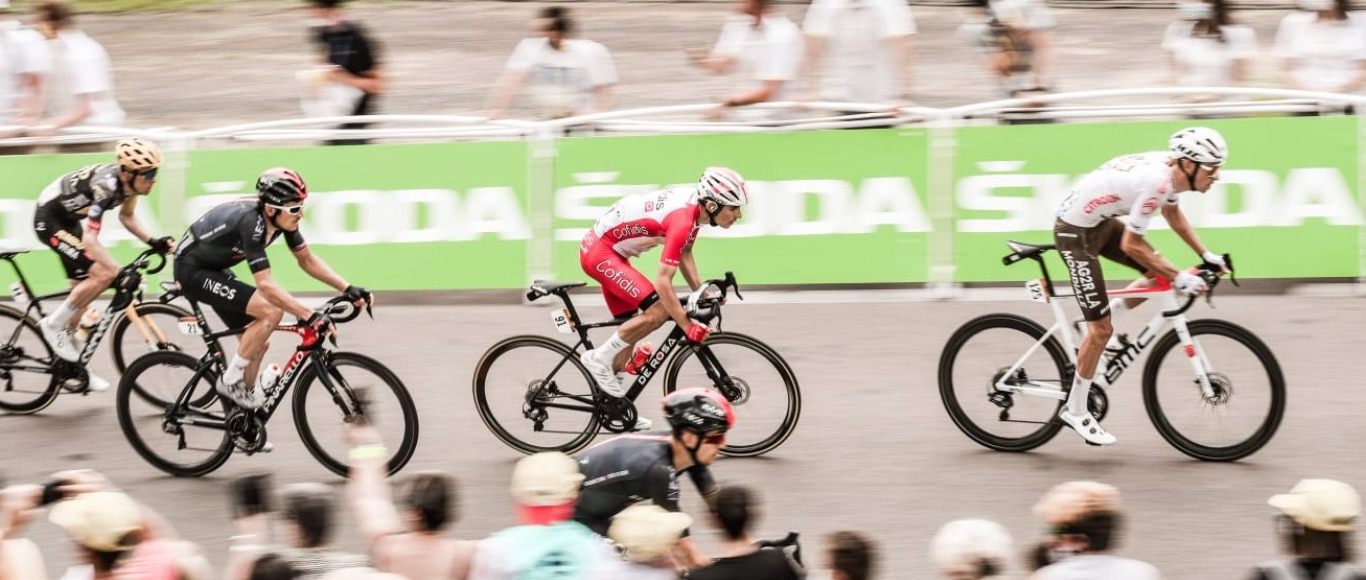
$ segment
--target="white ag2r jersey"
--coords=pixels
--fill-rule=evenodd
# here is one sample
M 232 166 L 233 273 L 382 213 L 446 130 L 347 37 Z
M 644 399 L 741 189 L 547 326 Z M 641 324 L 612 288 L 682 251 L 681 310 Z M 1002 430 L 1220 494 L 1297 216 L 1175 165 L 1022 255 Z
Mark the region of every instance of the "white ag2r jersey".
M 1128 215 L 1127 229 L 1141 235 L 1146 233 L 1151 216 L 1161 205 L 1176 205 L 1179 200 L 1179 192 L 1173 191 L 1171 167 L 1166 163 L 1170 157 L 1168 152 L 1159 151 L 1115 157 L 1076 182 L 1071 193 L 1062 203 L 1057 213 L 1058 218 L 1072 226 L 1092 228 L 1107 219 L 1124 215 Z

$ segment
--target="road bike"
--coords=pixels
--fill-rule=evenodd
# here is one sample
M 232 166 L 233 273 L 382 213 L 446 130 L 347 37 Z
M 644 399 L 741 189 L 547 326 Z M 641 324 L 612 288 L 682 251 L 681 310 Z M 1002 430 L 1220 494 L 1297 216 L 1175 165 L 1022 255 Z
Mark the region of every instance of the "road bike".
M 801 409 L 801 397 L 795 373 L 777 351 L 754 337 L 721 329 L 721 308 L 730 292 L 742 300 L 734 274 L 727 271 L 725 278 L 708 280 L 685 301 L 691 318 L 708 325 L 715 320 L 717 329 L 700 345 L 687 341 L 685 329 L 675 326 L 631 381 L 626 397 L 618 398 L 603 393 L 579 359 L 580 351 L 594 348 L 587 334 L 590 329 L 619 326 L 631 318 L 631 314 L 602 322 L 584 323 L 575 308 L 568 291 L 587 285 L 583 282 L 536 281 L 525 295 L 530 302 L 550 295 L 560 298 L 566 306 L 552 310 L 551 319 L 559 332 L 577 337 L 572 345 L 540 335 L 513 336 L 496 343 L 479 359 L 473 379 L 473 394 L 480 417 L 497 439 L 522 452 L 560 451 L 571 454 L 587 446 L 601 429 L 617 434 L 632 430 L 639 414 L 634 402 L 662 367 L 665 394 L 682 387 L 708 386 L 721 392 L 735 407 L 737 427 L 729 432 L 721 453 L 732 456 L 759 456 L 781 445 L 794 432 Z
M 169 303 L 176 295 L 163 296 L 163 301 L 148 302 L 143 299 L 143 276 L 159 273 L 165 267 L 166 257 L 149 248 L 119 271 L 112 286 L 116 293 L 93 325 L 81 325 L 79 332 L 85 335 L 85 345 L 75 363 L 56 357 L 37 324 L 46 314 L 42 304 L 54 299 L 65 299 L 71 289 L 36 296 L 14 257 L 28 251 L 0 251 L 0 259 L 9 263 L 19 279 L 10 286 L 15 306 L 0 305 L 0 375 L 0 409 L 15 414 L 33 414 L 45 409 L 63 392 L 85 394 L 89 392 L 89 374 L 86 367 L 106 334 L 112 330 L 112 355 L 116 369 L 121 373 L 126 369 L 126 362 L 143 352 L 162 350 L 184 350 L 171 331 L 182 318 L 191 316 L 189 311 Z
M 1107 291 L 1118 300 L 1143 296 L 1158 302 L 1160 309 L 1133 338 L 1117 331 L 1110 340 L 1089 393 L 1088 408 L 1100 420 L 1109 412 L 1108 391 L 1145 351 L 1150 351 L 1142 372 L 1142 395 L 1149 419 L 1167 442 L 1188 456 L 1207 461 L 1235 461 L 1255 453 L 1271 440 L 1282 419 L 1285 403 L 1285 383 L 1279 363 L 1268 346 L 1248 329 L 1228 321 L 1213 319 L 1188 320 L 1184 314 L 1197 300 L 1190 296 L 1183 306 L 1169 279 L 1157 278 L 1150 287 Z M 1078 335 L 1062 306 L 1072 294 L 1059 294 L 1050 279 L 1042 256 L 1056 246 L 1010 242 L 1011 253 L 1002 259 L 1007 266 L 1028 259 L 1038 262 L 1043 277 L 1025 283 L 1032 300 L 1050 305 L 1055 322 L 1047 328 L 1026 317 L 1007 313 L 988 314 L 967 322 L 949 338 L 938 366 L 940 394 L 951 419 L 971 440 L 998 451 L 1027 451 L 1047 443 L 1064 426 L 1056 416 L 1069 393 L 1077 359 Z M 1208 282 L 1207 301 L 1221 279 L 1217 265 L 1203 264 L 1195 270 Z M 1225 255 L 1231 278 L 1233 261 Z M 1168 325 L 1172 330 L 1158 337 Z
M 344 424 L 362 420 L 379 430 L 391 447 L 387 461 L 389 474 L 397 472 L 410 461 L 418 440 L 418 418 L 413 400 L 401 380 L 380 362 L 358 353 L 334 351 L 326 347 L 329 341 L 335 346 L 335 331 L 331 325 L 320 335 L 302 322 L 277 326 L 275 330 L 297 334 L 302 340 L 272 384 L 258 385 L 266 397 L 258 409 L 245 409 L 217 395 L 214 386 L 227 365 L 220 338 L 243 333 L 245 327 L 212 332 L 198 303 L 191 301 L 195 324 L 185 326 L 184 331 L 200 335 L 208 351 L 198 359 L 182 352 L 165 351 L 146 354 L 134 361 L 122 377 L 116 394 L 118 419 L 123 433 L 137 453 L 158 469 L 177 476 L 195 477 L 207 474 L 224 465 L 235 449 L 249 455 L 268 450 L 266 426 L 293 387 L 292 410 L 295 426 L 306 449 L 326 468 L 341 476 L 347 475 L 349 447 L 344 438 Z M 317 309 L 337 325 L 359 317 L 360 308 L 338 296 Z

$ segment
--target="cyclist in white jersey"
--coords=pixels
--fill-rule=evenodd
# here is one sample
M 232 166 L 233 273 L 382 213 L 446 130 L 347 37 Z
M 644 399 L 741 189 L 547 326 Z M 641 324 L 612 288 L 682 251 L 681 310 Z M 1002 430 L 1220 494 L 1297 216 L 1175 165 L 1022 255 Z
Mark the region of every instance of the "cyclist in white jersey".
M 1212 129 L 1197 127 L 1180 130 L 1169 139 L 1169 150 L 1118 156 L 1080 179 L 1058 209 L 1054 232 L 1056 246 L 1068 269 L 1073 290 L 1089 329 L 1080 347 L 1076 372 L 1066 404 L 1058 416 L 1092 445 L 1110 445 L 1117 439 L 1102 428 L 1087 408 L 1088 394 L 1098 363 L 1113 330 L 1110 317 L 1112 310 L 1122 310 L 1142 301 L 1108 300 L 1099 260 L 1100 255 L 1133 268 L 1146 275 L 1133 285 L 1147 285 L 1154 275 L 1170 280 L 1180 292 L 1193 296 L 1206 290 L 1206 282 L 1193 272 L 1178 270 L 1149 244 L 1145 237 L 1151 216 L 1159 210 L 1171 229 L 1205 261 L 1226 268 L 1223 257 L 1205 248 L 1177 204 L 1182 191 L 1206 192 L 1212 186 L 1227 155 L 1227 147 L 1222 136 Z M 1126 215 L 1127 224 L 1116 219 Z
M 586 273 L 600 283 L 610 311 L 614 317 L 622 317 L 638 311 L 642 314 L 622 324 L 607 342 L 582 354 L 581 361 L 604 392 L 615 397 L 626 396 L 621 382 L 614 373 L 623 369 L 632 351 L 626 350 L 671 319 L 687 331 L 687 339 L 700 344 L 710 331 L 709 326 L 690 320 L 673 287 L 674 277 L 680 270 L 690 288 L 697 289 L 702 284 L 691 249 L 701 225 L 729 228 L 742 216 L 741 208 L 748 201 L 744 179 L 736 172 L 723 166 L 705 169 L 696 187 L 673 187 L 643 195 L 628 195 L 607 210 L 583 239 L 581 245 L 581 266 Z M 628 260 L 662 243 L 659 271 L 652 280 L 631 266 Z M 637 422 L 637 430 L 649 429 L 650 421 L 641 417 Z

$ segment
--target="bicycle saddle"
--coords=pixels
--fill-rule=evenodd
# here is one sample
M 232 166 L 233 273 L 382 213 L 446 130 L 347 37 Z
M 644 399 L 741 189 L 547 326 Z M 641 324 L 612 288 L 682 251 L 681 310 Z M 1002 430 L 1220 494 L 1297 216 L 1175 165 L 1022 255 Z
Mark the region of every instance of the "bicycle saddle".
M 586 282 L 579 281 L 575 282 L 557 282 L 545 280 L 538 280 L 532 283 L 528 297 L 533 300 L 542 296 L 553 294 L 562 294 L 571 289 L 579 287 L 586 286 Z
M 1003 261 L 1005 265 L 1009 265 L 1024 259 L 1035 257 L 1049 250 L 1055 249 L 1055 244 L 1041 244 L 1043 245 L 1029 244 L 1012 240 L 1007 242 L 1008 247 L 1014 252 L 1004 257 Z
M 4 250 L 0 252 L 0 260 L 5 260 L 13 258 L 15 256 L 29 252 L 29 250 Z

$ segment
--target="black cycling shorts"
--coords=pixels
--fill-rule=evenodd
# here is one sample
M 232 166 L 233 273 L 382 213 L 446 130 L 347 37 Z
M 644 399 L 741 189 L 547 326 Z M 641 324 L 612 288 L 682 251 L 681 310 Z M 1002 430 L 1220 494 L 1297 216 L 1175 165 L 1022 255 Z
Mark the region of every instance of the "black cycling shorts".
M 229 269 L 218 270 L 202 268 L 177 260 L 175 264 L 175 279 L 185 296 L 191 300 L 210 307 L 229 328 L 242 328 L 256 319 L 247 313 L 248 304 L 257 289 L 240 280 Z
M 35 214 L 34 222 L 35 232 L 40 241 L 58 253 L 68 279 L 73 280 L 85 280 L 93 262 L 86 253 L 82 240 L 83 230 L 82 222 L 56 218 L 40 208 Z
M 1075 226 L 1058 219 L 1054 226 L 1055 245 L 1067 268 L 1075 296 L 1086 321 L 1101 320 L 1109 315 L 1109 300 L 1099 260 L 1101 256 L 1130 267 L 1141 273 L 1145 272 L 1145 268 L 1122 250 L 1121 244 L 1125 226 L 1123 222 L 1110 218 L 1091 228 Z

